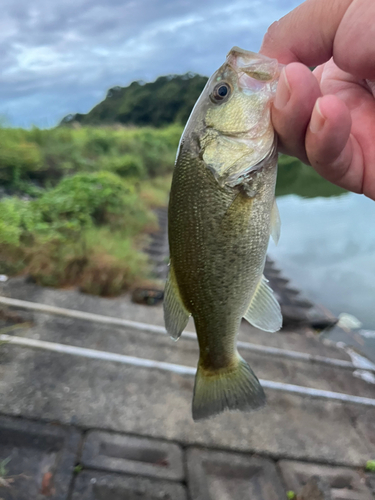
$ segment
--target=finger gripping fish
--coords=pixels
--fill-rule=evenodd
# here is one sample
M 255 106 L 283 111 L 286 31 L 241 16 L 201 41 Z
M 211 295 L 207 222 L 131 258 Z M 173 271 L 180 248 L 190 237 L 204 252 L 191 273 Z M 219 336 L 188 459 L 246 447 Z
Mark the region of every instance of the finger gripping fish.
M 279 218 L 274 194 L 277 171 L 277 156 L 275 135 L 270 118 L 270 104 L 275 93 L 280 70 L 277 61 L 236 47 L 229 52 L 225 62 L 210 78 L 192 112 L 181 138 L 174 171 L 169 204 L 169 220 L 170 268 L 165 290 L 164 313 L 166 328 L 170 336 L 177 340 L 186 326 L 190 315 L 194 318 L 200 351 L 193 398 L 193 419 L 197 420 L 209 417 L 228 409 L 246 410 L 261 407 L 265 401 L 263 389 L 249 366 L 239 355 L 236 346 L 236 338 L 242 317 L 258 328 L 272 332 L 280 329 L 282 322 L 280 307 L 263 276 L 267 248 L 270 234 L 277 240 L 279 235 Z

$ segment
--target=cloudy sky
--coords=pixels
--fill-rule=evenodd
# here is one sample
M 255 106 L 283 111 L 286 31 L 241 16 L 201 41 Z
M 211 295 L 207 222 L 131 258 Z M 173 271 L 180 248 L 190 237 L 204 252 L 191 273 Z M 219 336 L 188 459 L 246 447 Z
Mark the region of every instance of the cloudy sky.
M 126 86 L 133 80 L 153 81 L 159 75 L 192 71 L 209 76 L 222 62 L 227 51 L 234 45 L 255 51 L 259 49 L 263 35 L 269 25 L 299 4 L 302 0 L 133 0 L 31 0 L 1 0 L 0 34 L 0 122 L 26 127 L 34 124 L 41 127 L 52 127 L 67 113 L 86 112 L 104 98 L 107 89 L 116 85 Z

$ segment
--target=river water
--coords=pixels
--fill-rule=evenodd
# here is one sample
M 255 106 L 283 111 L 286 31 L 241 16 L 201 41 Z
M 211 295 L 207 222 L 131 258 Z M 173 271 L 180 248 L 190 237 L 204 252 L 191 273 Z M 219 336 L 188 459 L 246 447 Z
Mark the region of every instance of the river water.
M 364 343 L 371 351 L 371 359 L 375 357 L 375 202 L 361 195 L 346 193 L 340 196 L 305 198 L 293 194 L 277 197 L 282 224 L 280 241 L 276 247 L 271 241 L 269 248 L 269 254 L 283 271 L 286 277 L 310 299 L 325 306 L 335 314 L 346 313 L 353 315 L 362 322 L 364 330 L 370 331 L 364 334 Z

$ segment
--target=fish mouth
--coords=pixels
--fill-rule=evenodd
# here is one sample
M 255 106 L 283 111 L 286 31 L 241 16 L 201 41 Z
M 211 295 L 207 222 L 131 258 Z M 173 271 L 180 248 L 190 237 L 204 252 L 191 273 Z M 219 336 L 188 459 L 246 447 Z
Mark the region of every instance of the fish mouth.
M 266 85 L 268 85 L 278 81 L 283 65 L 280 65 L 276 59 L 272 59 L 257 53 L 245 50 L 238 47 L 233 47 L 229 52 L 226 59 L 226 62 L 231 69 L 238 75 L 238 83 L 240 88 L 244 91 L 256 92 Z

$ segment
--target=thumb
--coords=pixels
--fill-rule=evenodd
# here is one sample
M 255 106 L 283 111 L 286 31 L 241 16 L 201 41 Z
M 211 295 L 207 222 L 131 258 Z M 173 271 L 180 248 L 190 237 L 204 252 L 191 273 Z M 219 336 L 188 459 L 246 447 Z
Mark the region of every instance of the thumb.
M 333 47 L 335 36 L 342 19 L 353 0 L 307 0 L 291 12 L 270 26 L 264 38 L 260 52 L 266 56 L 278 59 L 280 63 L 287 64 L 293 62 L 301 62 L 308 66 L 316 66 L 329 60 L 333 54 Z

